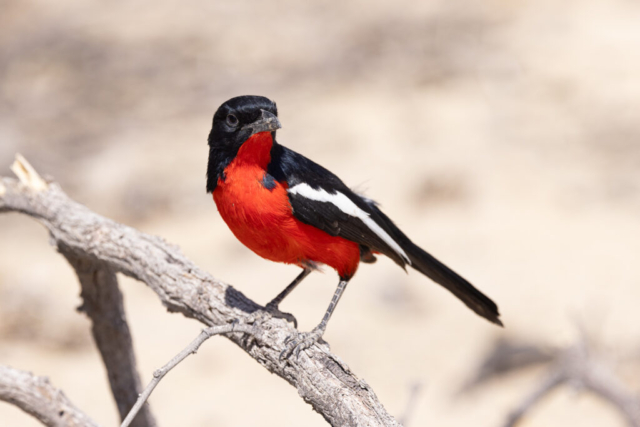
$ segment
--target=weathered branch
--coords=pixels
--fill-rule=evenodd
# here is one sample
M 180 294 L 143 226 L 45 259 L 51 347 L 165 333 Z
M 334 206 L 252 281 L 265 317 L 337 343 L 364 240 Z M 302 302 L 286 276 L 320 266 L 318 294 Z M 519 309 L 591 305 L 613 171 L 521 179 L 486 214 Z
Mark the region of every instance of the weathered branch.
M 122 423 L 120 427 L 129 427 L 136 418 L 136 416 L 155 388 L 166 374 L 191 354 L 194 354 L 206 340 L 215 335 L 236 332 L 244 332 L 253 336 L 255 332 L 254 328 L 246 325 L 240 325 L 233 323 L 226 325 L 209 327 L 202 331 L 199 336 L 161 368 L 157 370 L 153 373 L 153 378 L 145 389 L 140 395 L 133 407 Z
M 48 228 L 53 242 L 64 255 L 90 259 L 105 264 L 115 272 L 119 272 L 144 282 L 157 294 L 164 305 L 170 310 L 198 320 L 208 326 L 228 324 L 236 320 L 244 324 L 254 322 L 261 332 L 261 341 L 247 340 L 240 334 L 226 335 L 269 371 L 283 378 L 297 389 L 300 396 L 334 426 L 395 426 L 399 423 L 388 414 L 370 387 L 362 380 L 358 379 L 338 357 L 330 352 L 328 345 L 323 342 L 316 344 L 302 353 L 299 358 L 279 359 L 286 337 L 296 332 L 285 320 L 272 318 L 257 304 L 232 287 L 214 278 L 187 259 L 178 248 L 157 237 L 151 236 L 103 217 L 68 198 L 56 183 L 51 183 L 39 190 L 28 185 L 28 181 L 19 182 L 13 179 L 3 178 L 0 190 L 0 212 L 20 212 L 38 220 Z
M 83 303 L 79 309 L 87 314 L 92 322 L 92 334 L 104 362 L 112 392 L 122 421 L 137 400 L 142 388 L 140 378 L 137 371 L 136 362 L 131 334 L 126 320 L 122 295 L 119 289 L 116 273 L 107 265 L 88 258 L 81 258 L 72 253 L 61 251 L 75 270 L 81 284 Z M 155 427 L 156 423 L 147 404 L 144 406 L 132 424 L 132 427 Z
M 72 404 L 63 392 L 51 385 L 47 377 L 39 377 L 23 371 L 0 365 L 0 400 L 16 405 L 24 411 L 32 415 L 45 425 L 49 427 L 99 427 L 96 423 Z
M 543 378 L 536 386 L 509 415 L 504 423 L 504 427 L 514 427 L 531 408 L 557 387 L 564 385 L 588 391 L 607 401 L 621 412 L 630 426 L 640 427 L 640 398 L 622 382 L 606 362 L 590 344 L 584 330 L 580 340 L 567 348 L 554 349 L 533 345 L 516 344 L 506 341 L 498 341 L 467 388 L 475 387 L 493 378 L 528 367 L 533 364 L 544 363 L 548 365 Z
M 559 352 L 549 371 L 548 376 L 509 416 L 504 427 L 513 427 L 532 406 L 559 385 L 566 384 L 580 390 L 587 390 L 607 401 L 619 410 L 626 419 L 630 426 L 640 427 L 640 401 L 637 396 L 630 392 L 604 362 L 590 351 L 585 341 L 581 341 L 575 345 Z
M 121 419 L 125 417 L 135 403 L 142 388 L 137 370 L 132 340 L 124 311 L 122 294 L 119 289 L 116 274 L 108 264 L 64 250 L 64 245 L 58 248 L 74 269 L 81 284 L 83 303 L 79 310 L 85 312 L 92 321 L 92 334 L 104 362 L 111 388 Z M 24 158 L 18 154 L 11 168 L 24 186 L 35 192 L 48 189 L 48 184 Z M 152 415 L 148 405 L 144 405 L 140 414 L 132 425 L 134 427 L 155 427 L 156 423 Z M 0 185 L 0 197 L 6 190 L 4 185 Z

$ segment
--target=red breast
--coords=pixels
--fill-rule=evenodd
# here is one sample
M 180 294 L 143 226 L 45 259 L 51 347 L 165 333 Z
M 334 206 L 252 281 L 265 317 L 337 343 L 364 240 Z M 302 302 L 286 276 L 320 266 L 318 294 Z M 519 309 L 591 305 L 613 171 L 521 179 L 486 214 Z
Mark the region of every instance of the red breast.
M 213 197 L 223 219 L 237 238 L 246 246 L 261 256 L 272 261 L 294 264 L 304 267 L 310 261 L 331 266 L 343 277 L 351 277 L 356 271 L 359 261 L 359 248 L 357 244 L 339 237 L 332 236 L 310 225 L 300 222 L 293 216 L 287 193 L 287 182 L 276 182 L 275 188 L 267 189 L 262 183 L 271 159 L 270 153 L 273 143 L 271 132 L 262 132 L 252 135 L 240 148 L 237 155 L 224 170 L 224 180 L 219 179 Z

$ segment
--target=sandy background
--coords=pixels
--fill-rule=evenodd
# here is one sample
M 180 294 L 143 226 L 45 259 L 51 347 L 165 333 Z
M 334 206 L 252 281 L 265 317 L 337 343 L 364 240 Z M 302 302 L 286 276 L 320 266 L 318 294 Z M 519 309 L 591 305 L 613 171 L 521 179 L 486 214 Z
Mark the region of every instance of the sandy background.
M 362 266 L 340 303 L 325 336 L 332 347 L 376 392 L 391 414 L 402 415 L 414 382 L 422 382 L 410 426 L 497 426 L 540 379 L 541 367 L 510 375 L 464 395 L 458 393 L 497 338 L 506 337 L 552 346 L 573 344 L 580 324 L 586 326 L 613 361 L 640 349 L 640 122 L 640 3 L 627 0 L 565 1 L 412 2 L 355 1 L 340 5 L 328 1 L 220 2 L 193 0 L 172 3 L 144 0 L 126 2 L 1 0 L 0 5 L 0 174 L 5 175 L 16 151 L 25 155 L 39 171 L 55 177 L 72 197 L 103 214 L 178 244 L 197 264 L 264 304 L 296 276 L 298 269 L 266 262 L 239 244 L 225 226 L 205 190 L 206 138 L 213 112 L 225 100 L 238 94 L 261 94 L 277 101 L 283 126 L 277 140 L 323 164 L 374 199 L 414 239 L 497 301 L 507 329 L 501 330 L 475 316 L 449 294 L 415 272 L 406 275 L 389 260 Z M 50 247 L 43 227 L 19 215 L 0 216 L 0 363 L 46 375 L 79 406 L 104 426 L 117 425 L 116 412 L 86 318 L 77 313 L 79 287 L 69 266 Z M 162 426 L 325 426 L 288 384 L 264 370 L 225 339 L 214 339 L 160 383 L 150 401 Z M 199 323 L 165 312 L 154 295 L 142 285 L 122 277 L 121 282 L 144 381 L 200 331 Z M 522 426 L 624 426 L 622 417 L 599 399 L 563 387 L 537 406 Z M 313 328 L 326 308 L 337 283 L 334 273 L 312 275 L 281 307 L 296 314 L 303 330 Z M 1 426 L 35 426 L 40 424 L 9 405 L 0 402 Z M 617 364 L 617 371 L 629 387 L 640 387 L 640 370 Z

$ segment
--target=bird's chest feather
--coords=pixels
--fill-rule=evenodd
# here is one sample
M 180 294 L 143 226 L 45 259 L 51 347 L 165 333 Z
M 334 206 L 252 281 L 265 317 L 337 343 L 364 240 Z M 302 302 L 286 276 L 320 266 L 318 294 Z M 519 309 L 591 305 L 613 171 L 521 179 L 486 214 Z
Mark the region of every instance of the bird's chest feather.
M 360 253 L 358 244 L 336 236 L 332 236 L 311 225 L 300 222 L 294 216 L 288 194 L 287 182 L 278 182 L 265 172 L 271 160 L 270 155 L 272 144 L 271 135 L 265 132 L 253 136 L 242 145 L 237 155 L 224 170 L 224 178 L 219 179 L 213 195 L 221 216 L 235 236 L 246 246 L 264 258 L 280 262 L 308 266 L 310 262 L 329 265 L 334 268 L 344 277 L 351 277 L 357 268 Z
M 226 179 L 219 182 L 213 196 L 222 217 L 232 229 L 243 226 L 258 227 L 274 225 L 274 222 L 280 217 L 291 213 L 291 209 L 286 190 L 282 184 L 265 179 L 266 172 L 262 169 L 257 167 L 241 167 L 235 168 L 232 162 L 226 170 Z M 266 184 L 273 188 L 267 188 Z
M 286 185 L 277 182 L 265 171 L 270 160 L 270 151 L 272 143 L 271 134 L 265 133 L 255 135 L 243 144 L 234 160 L 227 166 L 224 172 L 224 179 L 220 179 L 213 195 L 215 202 L 222 217 L 236 236 L 246 244 L 243 240 L 259 238 L 259 234 L 270 233 L 274 227 L 278 227 L 291 216 L 291 208 L 287 193 Z

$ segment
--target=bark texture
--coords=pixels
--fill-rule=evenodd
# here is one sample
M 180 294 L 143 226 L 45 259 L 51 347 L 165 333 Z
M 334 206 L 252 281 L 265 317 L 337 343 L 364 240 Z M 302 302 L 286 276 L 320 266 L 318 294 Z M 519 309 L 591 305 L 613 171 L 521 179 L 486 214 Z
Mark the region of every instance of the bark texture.
M 61 251 L 75 270 L 81 284 L 83 303 L 79 310 L 85 312 L 92 321 L 92 334 L 105 366 L 110 385 L 120 416 L 121 421 L 125 418 L 137 400 L 142 390 L 141 382 L 138 373 L 132 338 L 126 319 L 123 303 L 123 298 L 118 286 L 116 274 L 108 265 L 86 258 L 81 258 L 67 252 Z M 132 427 L 155 427 L 156 423 L 148 404 L 145 404 L 131 424 Z
M 41 377 L 5 366 L 0 365 L 0 400 L 13 404 L 35 417 L 45 425 L 49 427 L 99 427 L 96 423 L 72 404 L 63 392 L 53 386 L 46 377 Z
M 339 357 L 333 354 L 325 342 L 321 342 L 302 352 L 299 358 L 278 359 L 284 347 L 284 340 L 297 331 L 284 320 L 270 317 L 260 306 L 232 287 L 216 279 L 186 258 L 177 247 L 158 237 L 149 235 L 101 216 L 69 198 L 56 183 L 42 183 L 25 167 L 20 170 L 27 176 L 19 180 L 4 178 L 0 181 L 0 212 L 19 212 L 38 220 L 49 230 L 53 244 L 70 261 L 76 259 L 99 266 L 107 276 L 118 272 L 146 283 L 158 296 L 167 309 L 197 320 L 208 326 L 223 325 L 235 322 L 253 324 L 259 331 L 257 340 L 237 332 L 225 335 L 268 370 L 284 379 L 296 388 L 300 396 L 333 426 L 395 426 L 400 425 L 384 408 L 366 382 L 358 378 Z

